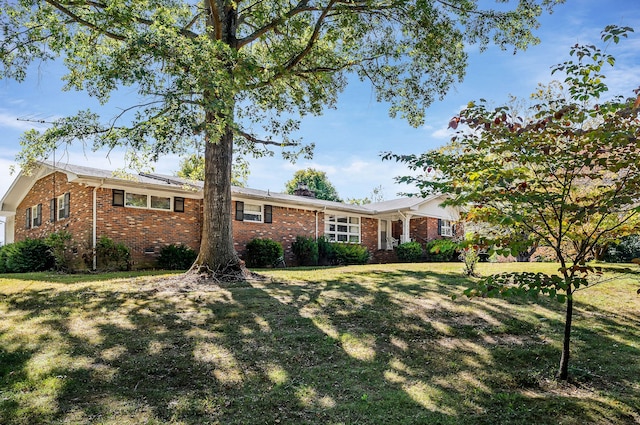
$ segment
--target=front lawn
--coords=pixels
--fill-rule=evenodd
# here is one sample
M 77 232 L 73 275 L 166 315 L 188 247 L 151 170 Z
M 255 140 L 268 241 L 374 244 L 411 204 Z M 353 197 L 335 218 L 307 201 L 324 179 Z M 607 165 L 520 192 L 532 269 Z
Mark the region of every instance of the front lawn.
M 635 293 L 640 284 L 627 276 L 577 292 L 569 383 L 557 383 L 553 378 L 559 359 L 564 306 L 544 299 L 537 303 L 518 301 L 451 299 L 451 294 L 460 294 L 466 284 L 461 263 L 356 266 L 318 269 L 281 269 L 260 271 L 265 280 L 185 291 L 175 284 L 175 275 L 145 274 L 68 278 L 44 274 L 0 277 L 0 423 L 5 424 L 426 424 L 640 424 L 640 296 Z M 555 264 L 481 264 L 480 273 L 501 270 L 554 270 Z

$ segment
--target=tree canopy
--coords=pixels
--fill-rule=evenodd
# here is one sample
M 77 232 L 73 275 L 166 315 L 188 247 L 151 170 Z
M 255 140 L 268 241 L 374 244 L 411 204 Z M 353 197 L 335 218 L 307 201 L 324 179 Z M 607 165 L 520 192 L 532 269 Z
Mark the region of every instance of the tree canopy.
M 203 156 L 196 154 L 192 154 L 180 160 L 180 168 L 176 173 L 177 176 L 188 179 L 195 180 L 204 181 L 205 177 L 205 165 Z M 249 165 L 247 160 L 241 157 L 235 157 L 232 169 L 231 184 L 240 187 L 245 187 L 249 172 Z
M 104 118 L 90 110 L 80 110 L 76 115 L 59 119 L 45 132 L 29 131 L 22 138 L 24 149 L 19 157 L 26 170 L 33 159 L 44 157 L 57 145 L 82 142 L 96 149 L 124 147 L 133 153 L 132 159 L 157 159 L 168 153 L 190 154 L 195 146 L 204 146 L 205 169 L 202 241 L 196 269 L 220 275 L 243 268 L 234 249 L 231 230 L 231 165 L 234 150 L 255 155 L 273 155 L 272 149 L 280 149 L 286 159 L 311 153 L 313 146 L 294 137 L 301 119 L 307 114 L 320 114 L 325 107 L 334 107 L 339 93 L 346 87 L 350 74 L 372 83 L 379 101 L 389 102 L 391 116 L 404 117 L 412 126 L 423 123 L 425 109 L 465 73 L 466 58 L 465 47 L 473 43 L 483 50 L 490 43 L 518 50 L 538 41 L 532 32 L 538 25 L 538 16 L 563 0 L 521 0 L 497 5 L 495 9 L 482 8 L 479 0 L 452 1 L 432 0 L 298 0 L 235 1 L 227 0 L 102 0 L 0 0 L 2 36 L 0 43 L 0 78 L 13 78 L 21 82 L 37 63 L 60 59 L 69 71 L 63 76 L 66 90 L 80 90 L 106 104 L 121 87 L 136 93 L 136 97 L 116 115 Z
M 406 163 L 410 169 L 426 171 L 429 178 L 407 176 L 399 180 L 416 183 L 425 192 L 445 192 L 452 196 L 446 203 L 467 208 L 466 221 L 486 224 L 492 231 L 476 233 L 473 243 L 515 256 L 529 245 L 540 243 L 551 248 L 560 264 L 559 275 L 547 276 L 515 273 L 488 277 L 466 292 L 470 296 L 538 295 L 542 293 L 567 303 L 564 346 L 558 376 L 566 380 L 568 373 L 569 345 L 574 291 L 588 284 L 588 276 L 599 271 L 587 264 L 598 244 L 640 231 L 640 164 L 637 160 L 640 149 L 640 123 L 636 97 L 615 96 L 607 100 L 601 98 L 607 89 L 603 67 L 615 64 L 615 58 L 594 45 L 576 45 L 570 50 L 571 59 L 554 67 L 553 72 L 565 73 L 565 80 L 541 88 L 533 95 L 534 102 L 528 116 L 517 115 L 508 105 L 490 109 L 484 100 L 472 102 L 450 122 L 450 127 L 457 130 L 450 143 L 443 147 L 420 155 L 384 155 Z M 633 30 L 609 25 L 602 33 L 603 42 L 617 42 Z
M 333 185 L 329 180 L 325 172 L 313 169 L 314 168 L 309 168 L 296 171 L 292 179 L 286 182 L 285 187 L 286 194 L 294 194 L 296 190 L 301 186 L 305 186 L 314 193 L 317 199 L 340 202 L 342 201 Z

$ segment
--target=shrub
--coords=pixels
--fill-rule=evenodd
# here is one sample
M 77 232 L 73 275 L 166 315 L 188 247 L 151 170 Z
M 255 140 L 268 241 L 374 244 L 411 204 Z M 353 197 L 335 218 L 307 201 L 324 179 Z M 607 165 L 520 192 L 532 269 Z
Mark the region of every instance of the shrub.
M 317 239 L 318 250 L 319 264 L 324 265 L 335 264 L 335 258 L 334 254 L 333 245 L 326 237 L 323 236 Z
M 130 249 L 122 243 L 116 243 L 108 237 L 101 236 L 96 245 L 96 252 L 98 268 L 102 270 L 120 270 L 118 271 L 130 270 L 131 266 L 131 258 Z
M 16 273 L 35 272 L 49 270 L 54 267 L 55 261 L 51 253 L 48 245 L 41 239 L 26 239 L 21 241 L 7 245 L 3 249 L 3 256 L 6 256 L 5 266 L 8 273 Z
M 3 273 L 8 273 L 7 266 L 6 261 L 7 263 L 7 251 L 6 249 L 7 245 L 2 245 L 4 246 L 0 246 L 0 274 Z
M 367 264 L 371 255 L 365 246 L 359 244 L 345 243 L 331 243 L 332 247 L 333 255 L 332 254 L 333 263 L 342 265 L 361 264 Z
M 396 254 L 399 260 L 403 262 L 415 262 L 420 260 L 423 255 L 423 251 L 422 247 L 419 242 L 406 242 L 401 244 L 396 247 Z
M 163 247 L 160 251 L 160 254 L 157 260 L 158 266 L 159 268 L 169 270 L 186 270 L 190 268 L 196 260 L 197 254 L 194 250 L 187 246 L 180 244 L 178 245 L 172 244 Z
M 51 254 L 54 259 L 54 268 L 59 271 L 75 271 L 74 262 L 74 257 L 73 253 L 75 246 L 72 235 L 71 233 L 65 230 L 61 230 L 61 231 L 53 233 L 47 236 L 44 242 L 49 246 Z
M 300 265 L 317 265 L 319 257 L 319 250 L 318 243 L 312 237 L 297 236 L 295 241 L 292 244 L 292 250 L 297 260 Z
M 455 261 L 458 257 L 458 244 L 449 239 L 436 239 L 428 242 L 425 246 L 427 260 L 435 262 L 448 262 Z
M 246 247 L 245 259 L 248 267 L 265 267 L 274 265 L 280 257 L 282 257 L 284 252 L 281 244 L 270 239 L 255 238 L 249 242 Z
M 640 235 L 630 235 L 624 237 L 617 243 L 610 245 L 603 256 L 604 261 L 615 263 L 625 263 L 630 262 L 635 258 L 640 258 Z
M 461 250 L 459 257 L 463 262 L 465 266 L 464 273 L 468 276 L 477 276 L 476 270 L 476 266 L 480 259 L 479 249 L 475 246 L 467 246 Z

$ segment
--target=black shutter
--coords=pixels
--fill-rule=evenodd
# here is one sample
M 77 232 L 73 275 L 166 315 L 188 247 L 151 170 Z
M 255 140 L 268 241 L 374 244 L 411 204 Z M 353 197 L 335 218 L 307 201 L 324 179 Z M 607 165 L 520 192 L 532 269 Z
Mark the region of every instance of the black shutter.
M 174 212 L 184 212 L 184 203 L 185 199 L 181 197 L 174 197 Z
M 114 189 L 112 192 L 112 206 L 117 206 L 124 207 L 124 190 L 118 190 Z
M 244 202 L 238 201 L 236 201 L 236 210 L 235 219 L 238 221 L 243 221 L 244 217 Z
M 31 227 L 31 208 L 27 208 L 26 211 L 26 223 L 25 227 L 26 229 L 30 229 Z
M 41 225 L 42 217 L 42 204 L 38 204 L 36 208 L 37 212 L 36 222 L 34 224 L 35 226 L 39 226 Z
M 64 217 L 67 218 L 69 217 L 70 213 L 70 194 L 68 191 L 64 196 Z
M 272 206 L 270 205 L 264 205 L 264 223 L 272 223 Z
M 438 235 L 442 235 L 442 220 L 440 219 L 438 219 L 438 229 L 437 233 Z
M 54 198 L 50 200 L 50 222 L 54 222 L 56 221 L 57 213 L 57 200 L 58 199 Z

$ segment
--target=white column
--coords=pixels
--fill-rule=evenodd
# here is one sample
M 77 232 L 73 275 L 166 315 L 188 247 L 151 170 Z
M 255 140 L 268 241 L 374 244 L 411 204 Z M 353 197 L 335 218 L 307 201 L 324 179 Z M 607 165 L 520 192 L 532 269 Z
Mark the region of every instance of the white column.
M 410 240 L 410 220 L 412 216 L 411 214 L 405 214 L 407 215 L 403 215 L 403 232 L 401 236 L 401 243 L 409 242 Z
M 10 216 L 5 218 L 4 229 L 4 242 L 5 244 L 14 243 L 15 239 L 14 240 L 15 232 L 15 216 Z

